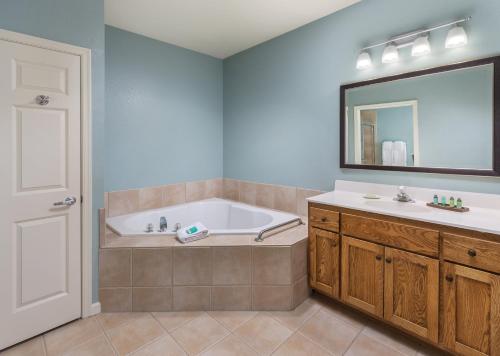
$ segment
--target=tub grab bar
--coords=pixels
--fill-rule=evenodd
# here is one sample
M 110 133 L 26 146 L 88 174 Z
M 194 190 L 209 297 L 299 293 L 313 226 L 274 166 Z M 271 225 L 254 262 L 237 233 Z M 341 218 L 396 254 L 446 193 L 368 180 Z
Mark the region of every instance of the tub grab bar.
M 299 222 L 299 225 L 304 225 L 304 223 L 300 217 L 294 219 L 277 225 L 261 230 L 258 235 L 255 239 L 256 242 L 260 242 L 264 241 L 263 235 L 268 232 L 281 227 L 285 226 L 294 222 Z

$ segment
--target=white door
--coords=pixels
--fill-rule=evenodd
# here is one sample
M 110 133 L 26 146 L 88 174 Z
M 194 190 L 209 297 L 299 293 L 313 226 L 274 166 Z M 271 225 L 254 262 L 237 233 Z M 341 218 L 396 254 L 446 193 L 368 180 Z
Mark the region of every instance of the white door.
M 80 57 L 68 54 L 0 40 L 0 349 L 4 348 L 77 318 L 81 317 L 81 269 L 80 196 Z M 53 205 L 66 199 L 69 205 Z M 76 203 L 70 205 L 73 196 Z

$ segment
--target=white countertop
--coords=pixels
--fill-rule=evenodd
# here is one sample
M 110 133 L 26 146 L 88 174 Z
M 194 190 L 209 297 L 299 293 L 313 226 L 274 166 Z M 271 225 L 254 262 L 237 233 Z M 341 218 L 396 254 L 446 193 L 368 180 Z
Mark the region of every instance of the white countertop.
M 479 198 L 483 198 L 486 207 L 471 206 L 466 204 L 464 205 L 470 207 L 470 211 L 462 213 L 427 207 L 426 203 L 432 201 L 431 190 L 420 188 L 408 188 L 411 196 L 416 199 L 416 203 L 403 203 L 395 201 L 389 194 L 379 194 L 391 191 L 397 192 L 397 187 L 374 184 L 337 181 L 335 191 L 329 192 L 306 199 L 311 202 L 358 210 L 366 212 L 382 214 L 397 217 L 473 230 L 500 235 L 500 209 L 495 206 L 500 203 L 500 195 L 479 194 L 463 192 L 446 192 L 448 198 L 452 193 L 455 198 L 466 196 L 465 202 L 470 201 L 478 205 Z M 374 193 L 379 195 L 381 199 L 364 199 L 365 193 Z M 423 196 L 429 196 L 429 201 L 417 199 Z M 445 192 L 436 190 L 436 195 Z M 473 195 L 480 195 L 474 198 Z

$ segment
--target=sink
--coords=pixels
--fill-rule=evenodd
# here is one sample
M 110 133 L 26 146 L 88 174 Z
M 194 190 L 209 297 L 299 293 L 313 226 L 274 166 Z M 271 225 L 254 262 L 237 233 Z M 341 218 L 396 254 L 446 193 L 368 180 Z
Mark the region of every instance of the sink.
M 379 208 L 390 211 L 404 211 L 416 213 L 427 213 L 431 209 L 424 206 L 417 205 L 414 203 L 407 203 L 394 201 L 380 200 L 370 200 L 364 202 L 365 205 L 373 207 Z

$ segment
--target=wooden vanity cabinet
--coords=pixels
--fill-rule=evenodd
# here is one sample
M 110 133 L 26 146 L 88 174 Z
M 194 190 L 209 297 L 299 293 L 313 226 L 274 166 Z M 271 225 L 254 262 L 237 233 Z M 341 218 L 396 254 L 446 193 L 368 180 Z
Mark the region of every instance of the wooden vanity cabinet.
M 341 264 L 342 276 L 341 281 L 342 285 L 341 292 L 343 301 L 375 316 L 383 317 L 384 271 L 384 247 L 377 244 L 357 239 L 344 235 L 342 238 L 342 266 Z
M 443 267 L 443 275 L 442 285 L 443 295 L 443 314 L 442 343 L 449 349 L 459 354 L 472 356 L 487 355 L 496 356 L 500 355 L 500 276 L 490 273 L 452 263 L 444 262 Z
M 392 248 L 386 247 L 385 252 L 384 304 L 384 318 L 393 324 L 434 342 L 438 343 L 439 289 L 439 260 Z
M 325 294 L 334 298 L 339 298 L 340 284 L 339 280 L 340 276 L 339 262 L 340 256 L 340 236 L 336 233 L 316 228 L 309 228 L 309 235 L 310 261 L 310 271 L 309 275 L 310 285 L 317 290 Z
M 309 204 L 310 284 L 312 288 L 395 326 L 454 354 L 469 356 L 500 356 L 500 236 L 408 220 L 317 204 Z

